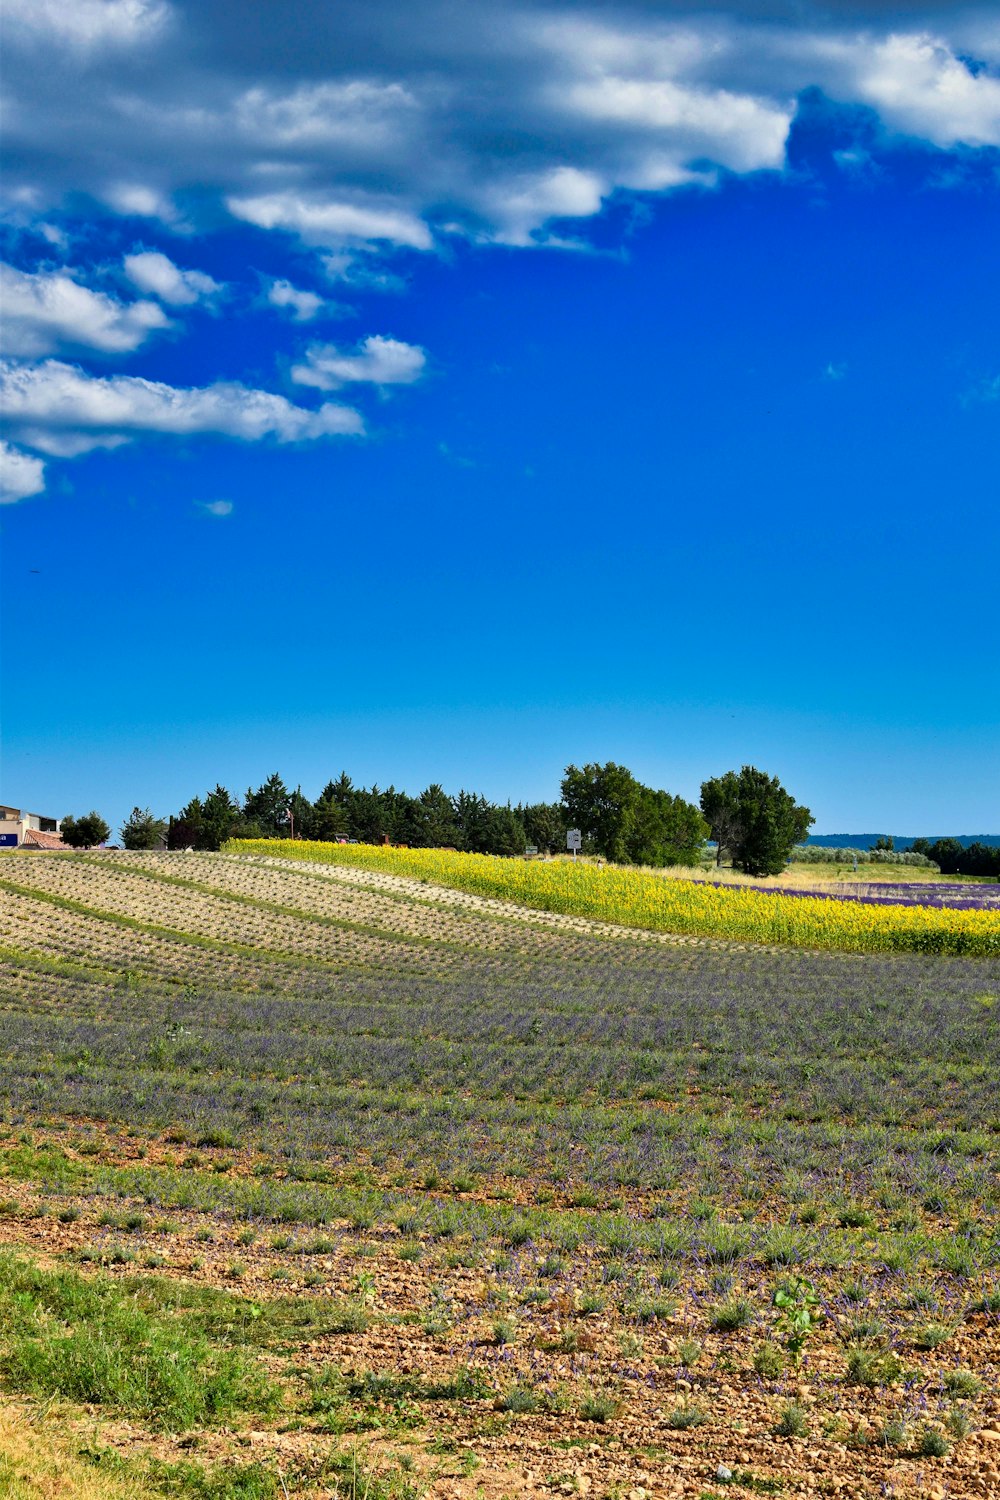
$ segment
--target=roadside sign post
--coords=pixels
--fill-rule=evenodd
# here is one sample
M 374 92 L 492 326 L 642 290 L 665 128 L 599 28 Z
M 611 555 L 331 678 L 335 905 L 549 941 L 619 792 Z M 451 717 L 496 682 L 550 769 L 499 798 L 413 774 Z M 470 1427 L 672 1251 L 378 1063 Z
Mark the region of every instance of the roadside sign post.
M 578 852 L 582 846 L 582 835 L 580 830 L 576 829 L 571 829 L 567 831 L 566 842 L 567 849 L 571 850 L 573 854 L 574 863 Z

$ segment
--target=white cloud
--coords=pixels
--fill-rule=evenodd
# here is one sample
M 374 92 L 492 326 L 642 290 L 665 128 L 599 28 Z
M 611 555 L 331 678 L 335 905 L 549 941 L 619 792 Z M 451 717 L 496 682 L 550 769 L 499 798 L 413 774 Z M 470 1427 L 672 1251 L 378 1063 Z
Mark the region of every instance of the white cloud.
M 443 0 L 384 0 L 378 5 L 301 0 L 293 28 L 279 7 L 137 0 L 8 0 L 6 172 L 11 198 L 39 218 L 72 193 L 88 193 L 120 212 L 179 224 L 217 223 L 220 206 L 263 229 L 285 231 L 332 253 L 429 251 L 442 231 L 519 245 L 558 242 L 557 219 L 586 220 L 620 192 L 664 192 L 688 182 L 713 183 L 721 170 L 743 173 L 782 167 L 795 98 L 810 87 L 876 111 L 888 129 L 940 147 L 1000 145 L 1000 29 L 985 5 L 868 5 L 868 27 L 835 17 L 866 12 L 866 7 L 806 0 L 770 8 L 793 19 L 765 18 L 754 0 L 731 0 L 722 6 L 624 0 L 612 7 L 553 5 L 547 0 L 456 7 Z
M 479 195 L 479 204 L 493 228 L 493 237 L 505 243 L 518 246 L 531 245 L 535 232 L 553 218 L 588 217 L 597 213 L 608 186 L 594 173 L 567 166 L 560 166 L 542 173 L 506 180 L 487 186 Z
M 944 149 L 960 143 L 971 146 L 1000 146 L 1000 79 L 984 72 L 974 73 L 941 40 L 931 35 L 892 35 L 883 42 L 865 47 L 855 61 L 855 87 L 860 97 L 875 106 L 886 123 L 898 131 L 930 141 Z
M 35 448 L 57 456 L 73 456 L 97 447 L 115 446 L 139 434 L 189 435 L 211 433 L 252 442 L 270 437 L 283 444 L 336 435 L 356 435 L 363 432 L 362 418 L 353 409 L 329 402 L 314 412 L 294 405 L 282 396 L 232 383 L 189 389 L 129 376 L 92 377 L 76 367 L 50 359 L 40 365 L 28 367 L 7 362 L 0 364 L 0 408 L 15 437 Z
M 420 113 L 417 99 L 399 83 L 379 84 L 363 79 L 304 84 L 290 90 L 258 87 L 249 90 L 235 101 L 232 113 L 232 125 L 244 138 L 264 141 L 269 149 L 282 148 L 310 149 L 349 146 L 367 156 L 390 147 L 406 128 L 409 117 Z
M 5 25 L 16 38 L 46 46 L 62 44 L 87 52 L 99 49 L 122 50 L 153 41 L 163 30 L 170 20 L 170 7 L 161 0 L 70 0 L 5 0 Z
M 294 366 L 290 374 L 297 383 L 325 390 L 335 389 L 345 384 L 365 382 L 381 386 L 413 383 L 423 374 L 427 358 L 421 348 L 388 337 L 371 336 L 363 340 L 354 354 L 345 353 L 333 345 L 313 345 L 307 351 L 305 363 Z
M 219 499 L 214 501 L 202 502 L 201 507 L 207 514 L 217 519 L 224 519 L 232 514 L 234 507 L 232 500 Z
M 182 270 L 163 253 L 155 251 L 144 251 L 125 256 L 123 264 L 126 276 L 139 290 L 156 296 L 162 301 L 174 306 L 191 305 L 220 291 L 222 287 L 211 276 L 196 270 Z
M 389 206 L 343 201 L 333 197 L 318 197 L 289 191 L 248 197 L 234 196 L 227 199 L 227 207 L 234 216 L 266 229 L 280 229 L 294 232 L 307 242 L 330 248 L 343 245 L 360 245 L 375 241 L 383 241 L 393 245 L 423 250 L 429 249 L 433 243 L 430 231 L 421 219 L 402 209 Z
M 173 204 L 167 196 L 149 186 L 136 183 L 112 183 L 102 187 L 101 194 L 108 205 L 121 215 L 157 219 L 167 223 L 173 223 L 177 217 Z
M 171 326 L 159 305 L 145 300 L 126 305 L 103 293 L 83 286 L 64 271 L 26 273 L 6 264 L 0 264 L 0 295 L 3 305 L 0 344 L 4 353 L 34 358 L 70 346 L 81 346 L 107 353 L 124 353 L 136 349 L 152 332 Z
M 282 309 L 287 309 L 297 322 L 305 322 L 313 319 L 324 306 L 324 299 L 312 292 L 297 288 L 284 278 L 272 281 L 267 293 L 267 299 L 270 305 Z
M 0 439 L 0 504 L 12 503 L 41 492 L 44 488 L 44 464 L 40 459 L 24 453 Z

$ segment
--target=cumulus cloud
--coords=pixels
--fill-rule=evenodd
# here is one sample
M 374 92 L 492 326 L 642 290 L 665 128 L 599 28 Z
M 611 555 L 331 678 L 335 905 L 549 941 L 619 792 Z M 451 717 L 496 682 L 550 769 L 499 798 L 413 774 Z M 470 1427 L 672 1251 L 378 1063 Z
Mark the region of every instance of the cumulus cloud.
M 0 504 L 12 503 L 39 493 L 44 489 L 44 464 L 40 459 L 22 452 L 0 439 Z
M 295 29 L 274 8 L 180 0 L 8 0 L 6 157 L 10 193 L 42 214 L 71 192 L 88 192 L 117 211 L 182 223 L 217 222 L 220 205 L 245 222 L 295 235 L 324 251 L 428 251 L 446 231 L 522 245 L 558 240 L 558 220 L 585 221 L 621 191 L 647 193 L 782 166 L 797 97 L 810 88 L 878 112 L 886 129 L 943 149 L 1000 145 L 1000 32 L 980 5 L 889 7 L 869 4 L 867 25 L 836 17 L 864 14 L 864 5 L 789 3 L 765 18 L 751 0 L 650 5 L 639 0 L 593 9 L 526 0 L 456 8 L 443 0 L 302 2 Z
M 212 296 L 223 289 L 211 276 L 196 270 L 182 270 L 163 253 L 154 251 L 144 251 L 125 256 L 123 264 L 126 276 L 141 291 L 148 293 L 173 306 L 190 305 Z
M 866 49 L 852 62 L 857 95 L 875 107 L 888 125 L 902 133 L 931 141 L 942 149 L 961 144 L 975 147 L 1000 145 L 1000 79 L 983 71 L 971 71 L 966 61 L 955 55 L 943 41 L 928 34 L 916 35 L 896 34 Z
M 216 519 L 224 519 L 232 514 L 234 507 L 232 501 L 224 499 L 215 500 L 201 503 L 201 508 L 207 514 Z
M 330 391 L 349 383 L 369 383 L 381 386 L 413 383 L 423 374 L 427 358 L 421 348 L 388 337 L 371 336 L 362 341 L 354 353 L 345 353 L 333 345 L 314 345 L 309 348 L 304 362 L 293 367 L 291 374 L 296 383 Z
M 324 299 L 312 292 L 297 288 L 286 279 L 275 279 L 267 290 L 267 300 L 270 305 L 290 312 L 294 319 L 299 322 L 311 321 L 324 306 Z
M 70 346 L 84 347 L 106 353 L 126 353 L 138 348 L 152 332 L 171 326 L 168 319 L 158 304 L 144 300 L 125 305 L 104 293 L 84 287 L 65 271 L 26 273 L 6 264 L 0 264 L 0 299 L 3 305 L 3 317 L 0 323 L 0 345 L 5 354 L 34 358 Z
M 74 456 L 98 447 L 114 447 L 140 434 L 169 434 L 181 436 L 210 433 L 253 442 L 269 437 L 282 444 L 337 435 L 358 435 L 364 431 L 361 416 L 351 408 L 328 402 L 315 411 L 298 407 L 280 395 L 228 382 L 201 388 L 179 388 L 163 383 L 130 376 L 94 377 L 66 363 L 50 359 L 35 367 L 0 362 L 0 410 L 14 436 L 29 446 L 56 456 Z

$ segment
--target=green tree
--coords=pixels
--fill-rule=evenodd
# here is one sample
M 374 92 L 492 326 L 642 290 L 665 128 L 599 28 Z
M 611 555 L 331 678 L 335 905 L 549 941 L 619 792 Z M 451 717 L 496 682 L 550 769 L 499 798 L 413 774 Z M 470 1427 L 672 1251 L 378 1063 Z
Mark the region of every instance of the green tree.
M 274 773 L 255 791 L 248 789 L 244 802 L 243 815 L 246 820 L 258 824 L 263 837 L 286 837 L 289 833 L 288 809 L 291 796 L 280 775 Z M 298 819 L 296 829 L 298 835 Z
M 165 820 L 154 817 L 149 808 L 141 809 L 137 806 L 132 809 L 130 817 L 121 827 L 121 836 L 124 848 L 134 850 L 149 850 L 158 848 L 167 831 L 167 824 Z
M 694 865 L 699 861 L 709 828 L 699 809 L 678 796 L 673 796 L 665 791 L 641 787 L 626 841 L 627 857 L 631 863 L 659 866 Z
M 524 854 L 527 840 L 523 823 L 514 809 L 509 805 L 490 807 L 485 835 L 486 852 L 498 855 L 515 856 Z
M 571 765 L 566 768 L 561 787 L 567 827 L 578 827 L 591 847 L 611 862 L 627 863 L 629 838 L 634 832 L 641 786 L 626 767 L 609 762 L 605 764 L 589 763 L 581 768 Z
M 414 828 L 413 843 L 426 848 L 458 847 L 461 841 L 461 834 L 456 817 L 455 805 L 439 784 L 432 784 L 420 795 L 412 809 L 412 821 Z
M 61 820 L 60 835 L 64 843 L 74 848 L 88 848 L 103 844 L 110 836 L 111 830 L 109 824 L 94 810 L 78 818 L 68 815 Z
M 709 828 L 697 808 L 680 797 L 642 785 L 625 767 L 609 763 L 567 767 L 562 784 L 565 825 L 579 827 L 590 847 L 610 861 L 661 866 L 697 862 Z
M 517 807 L 516 811 L 524 826 L 527 842 L 542 851 L 565 850 L 567 825 L 565 811 L 561 803 L 540 803 Z
M 805 838 L 814 819 L 808 808 L 798 805 L 777 779 L 751 766 L 744 766 L 739 773 L 730 772 L 701 784 L 701 809 L 718 844 L 720 861 L 723 849 L 728 849 L 735 866 L 754 876 L 777 874 L 782 870 L 794 846 Z

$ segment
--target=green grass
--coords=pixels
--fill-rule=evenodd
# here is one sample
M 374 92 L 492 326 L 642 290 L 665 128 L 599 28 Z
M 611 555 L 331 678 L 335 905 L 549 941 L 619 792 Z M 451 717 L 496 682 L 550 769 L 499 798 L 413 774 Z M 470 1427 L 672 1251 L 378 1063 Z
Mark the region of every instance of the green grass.
M 9 1250 L 0 1252 L 0 1374 L 10 1390 L 38 1397 L 60 1397 L 85 1404 L 92 1403 L 173 1431 L 222 1421 L 241 1410 L 272 1410 L 279 1404 L 279 1392 L 256 1363 L 237 1350 L 213 1347 L 205 1334 L 160 1310 L 147 1309 L 122 1283 L 100 1275 L 86 1276 L 71 1270 L 44 1270 Z

